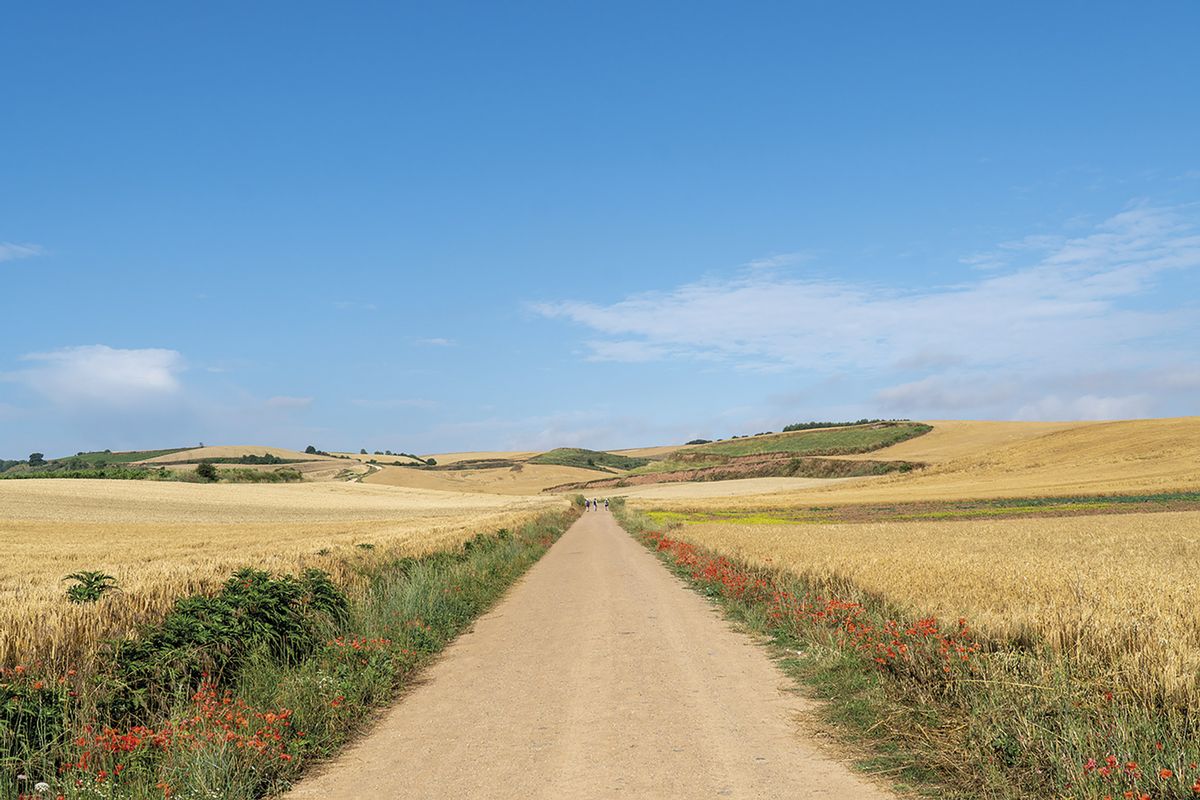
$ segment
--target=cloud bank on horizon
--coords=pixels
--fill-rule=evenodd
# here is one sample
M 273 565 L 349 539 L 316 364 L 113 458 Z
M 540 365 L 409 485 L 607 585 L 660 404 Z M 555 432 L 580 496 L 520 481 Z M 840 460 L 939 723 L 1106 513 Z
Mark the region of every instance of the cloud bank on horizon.
M 1200 389 L 1200 312 L 1196 298 L 1163 291 L 1173 274 L 1200 268 L 1200 235 L 1195 206 L 1169 208 L 1137 202 L 1080 234 L 1029 236 L 962 259 L 978 271 L 967 280 L 947 286 L 899 286 L 823 277 L 808 263 L 800 275 L 780 270 L 787 258 L 762 259 L 731 276 L 706 279 L 667 290 L 638 293 L 609 305 L 570 300 L 538 303 L 532 307 L 546 318 L 568 321 L 588 331 L 586 354 L 591 361 L 634 363 L 685 361 L 738 372 L 751 381 L 754 373 L 788 372 L 822 379 L 854 372 L 880 383 L 869 399 L 881 412 L 898 416 L 1020 419 L 1102 419 L 1180 413 L 1180 401 Z

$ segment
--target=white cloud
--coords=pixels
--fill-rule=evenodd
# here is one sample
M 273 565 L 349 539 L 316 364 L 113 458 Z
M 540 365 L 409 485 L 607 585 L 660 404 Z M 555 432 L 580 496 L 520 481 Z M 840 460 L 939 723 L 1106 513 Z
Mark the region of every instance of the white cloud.
M 571 301 L 536 305 L 535 309 L 546 316 L 571 320 L 605 336 L 590 343 L 592 359 L 617 361 L 677 358 L 726 360 L 734 364 L 825 371 L 881 368 L 937 348 L 945 357 L 968 359 L 975 365 L 1071 359 L 1119 348 L 1182 323 L 1179 315 L 1124 307 L 1119 301 L 1144 292 L 1162 271 L 1200 267 L 1200 237 L 1172 211 L 1138 206 L 1114 216 L 1085 236 L 1053 240 L 1037 237 L 1011 249 L 1034 254 L 1034 263 L 959 284 L 913 291 L 860 282 L 797 278 L 744 272 L 732 278 L 688 284 L 666 292 L 639 294 L 610 305 Z
M 1154 292 L 1168 273 L 1200 268 L 1200 242 L 1195 207 L 1158 208 L 1138 203 L 1077 235 L 1037 235 L 999 245 L 993 252 L 965 258 L 972 267 L 957 284 L 916 288 L 744 269 L 730 277 L 698 281 L 665 291 L 638 294 L 608 305 L 570 301 L 536 304 L 537 313 L 582 325 L 593 334 L 585 343 L 591 360 L 621 362 L 692 360 L 744 370 L 765 370 L 829 376 L 849 373 L 882 386 L 875 399 L 887 409 L 937 409 L 962 413 L 983 408 L 1000 415 L 1100 417 L 1149 409 L 1144 395 L 1055 384 L 1054 376 L 1104 370 L 1127 378 L 1138 371 L 1185 371 L 1200 363 L 1200 322 L 1195 298 Z
M 455 341 L 451 339 L 440 337 L 433 337 L 431 338 L 423 338 L 417 339 L 417 343 L 431 346 L 442 347 L 449 347 L 455 345 Z
M 1050 395 L 1021 406 L 1013 416 L 1019 420 L 1111 420 L 1150 417 L 1154 405 L 1153 398 L 1145 393 L 1121 396 L 1098 396 L 1089 394 L 1074 398 Z
M 33 257 L 41 255 L 45 252 L 41 246 L 34 244 L 21 244 L 4 242 L 0 242 L 0 262 Z
M 173 398 L 180 392 L 179 374 L 184 368 L 184 360 L 179 352 L 167 349 L 118 349 L 103 345 L 86 345 L 24 355 L 21 360 L 33 364 L 30 368 L 6 374 L 6 379 L 22 383 L 58 405 L 69 406 L 92 405 L 111 408 L 134 407 Z
M 754 259 L 741 266 L 753 270 L 772 270 L 782 267 L 795 265 L 811 259 L 811 255 L 803 252 L 790 252 Z

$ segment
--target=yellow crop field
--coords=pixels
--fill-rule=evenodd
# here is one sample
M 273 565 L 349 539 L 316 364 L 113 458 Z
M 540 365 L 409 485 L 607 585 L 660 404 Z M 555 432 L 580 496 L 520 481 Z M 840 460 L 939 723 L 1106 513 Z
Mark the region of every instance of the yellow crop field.
M 446 465 L 466 461 L 502 459 L 521 461 L 538 454 L 539 451 L 464 451 L 460 452 L 436 453 L 425 457 L 433 457 L 439 465 Z
M 593 480 L 611 475 L 593 470 L 568 466 L 524 463 L 511 467 L 453 470 L 422 470 L 386 466 L 364 479 L 364 483 L 454 492 L 480 492 L 505 495 L 535 495 L 550 487 L 567 483 Z
M 307 461 L 332 460 L 330 456 L 313 455 L 290 449 L 257 445 L 220 445 L 195 448 L 180 452 L 172 453 L 148 459 L 136 463 L 149 464 L 160 464 L 186 460 L 193 461 L 209 458 L 238 458 L 245 455 L 272 455 L 282 459 Z
M 959 499 L 1165 491 L 1200 488 L 1200 417 L 1095 423 L 1076 423 L 1046 432 L 1041 423 L 1003 423 L 1007 431 L 993 423 L 941 423 L 948 429 L 932 444 L 948 458 L 925 469 L 833 484 L 827 481 L 816 487 L 744 496 L 721 502 L 724 508 L 775 508 L 843 503 L 926 501 Z M 938 436 L 938 422 L 932 433 L 868 455 L 880 459 L 916 455 L 924 438 Z M 703 509 L 703 502 L 683 497 L 656 501 L 655 506 L 680 510 Z M 1026 424 L 1040 435 L 1026 436 L 1019 432 Z
M 925 421 L 934 429 L 928 433 L 879 450 L 866 453 L 833 457 L 854 460 L 902 460 L 938 464 L 964 458 L 975 457 L 1053 433 L 1098 424 L 1086 422 L 1020 422 L 998 421 Z
M 287 572 L 310 566 L 326 569 L 346 581 L 352 576 L 345 566 L 353 560 L 389 555 L 419 555 L 466 539 L 477 533 L 511 525 L 566 502 L 560 497 L 510 497 L 336 483 L 278 485 L 198 484 L 168 482 L 47 480 L 0 481 L 0 549 L 6 554 L 0 566 L 0 666 L 27 663 L 80 666 L 97 642 L 162 613 L 180 595 L 214 587 L 242 565 Z M 90 606 L 71 605 L 64 597 L 63 575 L 80 570 L 98 570 L 114 575 L 123 590 Z
M 949 619 L 965 617 L 975 626 L 1003 638 L 1028 639 L 1030 633 L 1092 663 L 1096 671 L 1133 693 L 1177 699 L 1193 706 L 1200 701 L 1200 585 L 1194 578 L 1200 559 L 1200 511 L 1021 519 L 792 525 L 709 523 L 687 525 L 674 534 L 696 544 L 755 563 L 805 573 L 845 576 L 864 589 L 879 593 L 918 612 L 932 612 Z

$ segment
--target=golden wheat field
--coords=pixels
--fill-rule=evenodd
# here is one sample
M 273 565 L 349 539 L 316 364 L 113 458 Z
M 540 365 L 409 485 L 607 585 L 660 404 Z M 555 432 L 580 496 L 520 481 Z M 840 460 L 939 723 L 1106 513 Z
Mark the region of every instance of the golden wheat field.
M 1007 423 L 933 422 L 933 432 L 873 453 L 868 457 L 924 460 L 932 466 L 912 473 L 834 482 L 823 481 L 789 489 L 780 485 L 723 496 L 701 483 L 639 488 L 629 493 L 631 506 L 643 510 L 731 515 L 729 520 L 686 524 L 677 534 L 694 543 L 755 562 L 800 572 L 842 576 L 915 612 L 966 618 L 995 636 L 1050 641 L 1131 692 L 1169 698 L 1193 707 L 1200 699 L 1200 585 L 1194 578 L 1200 559 L 1200 511 L 1050 517 L 1025 514 L 1021 518 L 783 524 L 772 511 L 846 505 L 1200 490 L 1200 417 L 1103 423 Z
M 721 501 L 722 508 L 776 508 L 843 503 L 866 503 L 1168 491 L 1200 488 L 1200 417 L 1093 423 L 1069 423 L 1057 429 L 1047 423 L 935 423 L 930 434 L 867 454 L 875 459 L 912 458 L 923 448 L 946 460 L 916 471 L 821 485 L 794 490 L 748 495 Z M 706 491 L 701 484 L 690 484 L 696 487 L 692 496 L 682 491 L 654 503 L 658 507 L 682 510 L 704 510 Z M 922 439 L 939 435 L 939 424 L 944 428 L 939 437 L 922 446 Z
M 966 617 L 972 624 L 992 634 L 1029 640 L 1029 633 L 1094 662 L 1096 667 L 1133 691 L 1161 690 L 1164 696 L 1200 702 L 1200 584 L 1195 580 L 1200 557 L 1200 511 L 1043 518 L 798 525 L 707 523 L 685 525 L 676 535 L 695 543 L 757 564 L 848 578 L 863 589 L 879 593 L 919 613 L 934 613 L 945 618 Z
M 304 461 L 334 460 L 331 457 L 305 453 L 291 449 L 256 445 L 221 445 L 194 448 L 174 453 L 170 453 L 136 462 L 142 464 L 167 464 L 180 461 L 194 461 L 211 458 L 236 458 L 246 455 L 272 455 L 282 459 Z
M 523 463 L 508 467 L 462 470 L 417 470 L 400 467 L 384 467 L 364 479 L 364 483 L 381 485 L 456 492 L 479 492 L 508 495 L 533 495 L 560 484 L 590 480 L 607 475 L 592 470 L 568 466 Z
M 280 485 L 201 484 L 131 481 L 30 480 L 0 482 L 0 547 L 7 556 L 0 565 L 0 666 L 41 661 L 59 665 L 84 658 L 100 639 L 121 633 L 137 622 L 160 615 L 180 595 L 214 587 L 238 567 L 249 566 L 280 572 L 313 566 L 331 571 L 344 581 L 352 577 L 345 566 L 354 560 L 400 554 L 416 555 L 458 543 L 478 533 L 513 525 L 547 508 L 564 505 L 563 498 L 461 494 L 339 483 Z M 66 603 L 62 577 L 77 570 L 99 570 L 115 575 L 123 591 L 88 607 Z

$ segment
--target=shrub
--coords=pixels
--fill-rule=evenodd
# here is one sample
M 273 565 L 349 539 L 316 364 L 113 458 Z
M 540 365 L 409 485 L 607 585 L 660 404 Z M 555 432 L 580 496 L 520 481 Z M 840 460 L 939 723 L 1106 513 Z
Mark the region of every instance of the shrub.
M 312 651 L 322 640 L 324 628 L 344 622 L 348 613 L 348 600 L 326 573 L 312 568 L 299 577 L 287 576 L 275 578 L 263 570 L 244 568 L 235 573 L 216 596 L 195 595 L 178 600 L 162 623 L 144 629 L 139 636 L 118 643 L 115 650 L 117 675 L 125 690 L 116 710 L 127 711 L 155 704 L 157 697 L 168 701 L 171 691 L 196 685 L 206 672 L 213 677 L 235 675 L 251 655 L 261 652 L 278 663 L 294 663 Z
M 66 595 L 70 602 L 80 604 L 96 602 L 104 595 L 119 588 L 114 577 L 105 573 L 97 571 L 79 571 L 66 576 L 62 579 L 77 581 L 66 589 Z
M 219 474 L 215 465 L 209 462 L 202 462 L 195 468 L 195 474 L 203 480 L 211 482 L 218 480 Z

